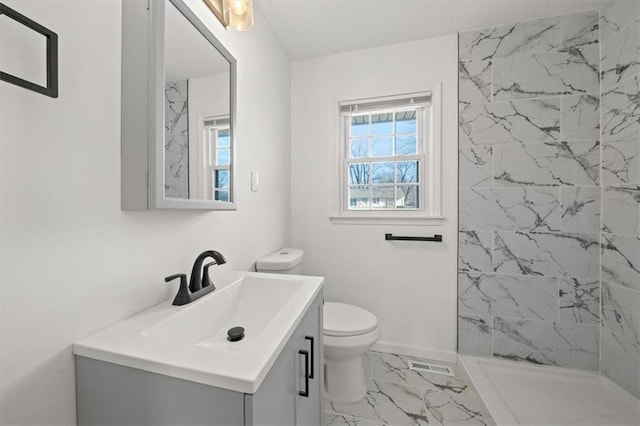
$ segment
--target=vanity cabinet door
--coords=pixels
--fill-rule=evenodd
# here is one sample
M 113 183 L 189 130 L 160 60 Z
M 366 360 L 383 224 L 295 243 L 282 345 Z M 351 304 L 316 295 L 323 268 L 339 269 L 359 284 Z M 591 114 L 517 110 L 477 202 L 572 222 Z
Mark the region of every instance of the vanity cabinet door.
M 322 330 L 322 316 L 323 300 L 319 296 L 309 309 L 298 329 L 296 337 L 302 349 L 309 352 L 309 378 L 305 380 L 305 372 L 304 361 L 298 363 L 298 372 L 297 376 L 298 388 L 304 392 L 308 382 L 308 397 L 296 393 L 296 426 L 315 426 L 324 424 L 323 419 L 323 384 L 324 378 Z

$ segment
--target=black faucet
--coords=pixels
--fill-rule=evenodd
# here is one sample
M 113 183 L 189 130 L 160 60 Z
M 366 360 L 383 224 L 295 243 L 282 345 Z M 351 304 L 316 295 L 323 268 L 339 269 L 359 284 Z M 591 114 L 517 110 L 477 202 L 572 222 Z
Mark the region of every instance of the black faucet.
M 220 265 L 226 263 L 226 260 L 222 254 L 213 250 L 207 250 L 199 255 L 196 259 L 193 266 L 189 285 L 187 287 L 187 278 L 186 274 L 177 274 L 166 277 L 164 281 L 169 282 L 180 277 L 180 286 L 177 294 L 172 305 L 180 306 L 190 303 L 205 295 L 215 290 L 215 287 L 210 279 L 208 271 L 209 267 L 216 264 Z M 210 262 L 203 266 L 204 260 L 209 257 L 213 258 L 214 262 Z M 204 274 L 201 273 L 204 268 Z

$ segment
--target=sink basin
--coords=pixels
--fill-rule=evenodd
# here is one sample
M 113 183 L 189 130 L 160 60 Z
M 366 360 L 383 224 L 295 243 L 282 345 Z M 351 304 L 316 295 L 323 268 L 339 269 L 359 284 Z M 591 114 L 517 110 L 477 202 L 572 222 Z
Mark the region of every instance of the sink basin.
M 308 307 L 321 289 L 324 279 L 320 277 L 270 274 L 235 271 L 214 276 L 216 290 L 189 304 L 182 306 L 173 306 L 170 299 L 145 311 L 74 343 L 74 355 L 82 356 L 240 392 L 254 394 L 302 318 Z M 245 327 L 245 338 L 236 342 L 227 341 L 227 330 L 236 326 Z
M 188 344 L 234 351 L 243 350 L 257 340 L 273 319 L 302 287 L 303 280 L 289 280 L 275 279 L 268 274 L 267 277 L 246 276 L 186 306 L 178 312 L 143 331 L 141 335 L 156 339 L 166 339 L 179 344 Z M 237 342 L 227 341 L 227 331 L 233 326 L 242 326 L 245 330 L 245 338 Z

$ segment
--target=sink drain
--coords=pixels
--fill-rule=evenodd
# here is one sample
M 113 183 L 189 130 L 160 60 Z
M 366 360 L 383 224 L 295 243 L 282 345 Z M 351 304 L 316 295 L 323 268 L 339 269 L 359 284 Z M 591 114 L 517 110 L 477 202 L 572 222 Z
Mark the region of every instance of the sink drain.
M 246 332 L 244 328 L 240 326 L 230 328 L 227 333 L 229 341 L 233 342 L 242 340 L 245 336 L 244 332 Z

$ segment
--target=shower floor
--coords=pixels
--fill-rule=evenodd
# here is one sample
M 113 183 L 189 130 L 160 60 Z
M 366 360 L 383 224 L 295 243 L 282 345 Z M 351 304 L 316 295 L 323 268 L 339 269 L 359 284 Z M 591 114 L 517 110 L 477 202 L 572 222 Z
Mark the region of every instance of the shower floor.
M 497 425 L 640 425 L 640 402 L 608 379 L 598 374 L 554 367 L 533 366 L 515 362 L 461 355 L 461 360 L 471 380 Z

